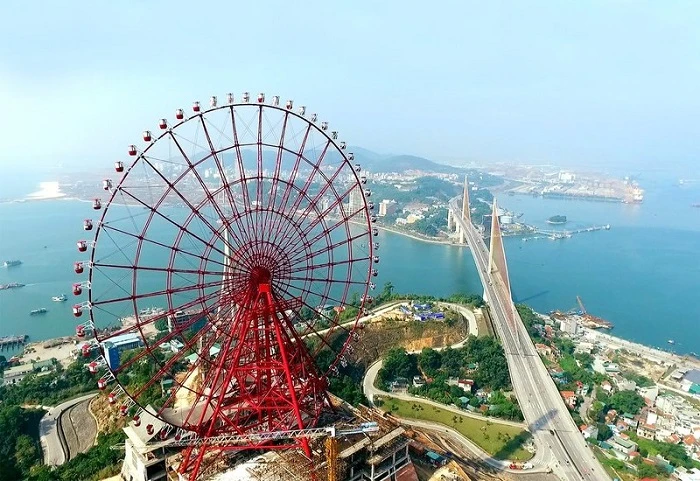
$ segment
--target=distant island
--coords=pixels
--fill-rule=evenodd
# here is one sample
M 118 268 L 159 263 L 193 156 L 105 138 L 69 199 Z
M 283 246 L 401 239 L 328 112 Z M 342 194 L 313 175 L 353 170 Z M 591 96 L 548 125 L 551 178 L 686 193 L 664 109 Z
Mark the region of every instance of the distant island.
M 564 215 L 555 215 L 551 217 L 547 220 L 547 224 L 558 225 L 565 224 L 567 221 L 567 217 Z

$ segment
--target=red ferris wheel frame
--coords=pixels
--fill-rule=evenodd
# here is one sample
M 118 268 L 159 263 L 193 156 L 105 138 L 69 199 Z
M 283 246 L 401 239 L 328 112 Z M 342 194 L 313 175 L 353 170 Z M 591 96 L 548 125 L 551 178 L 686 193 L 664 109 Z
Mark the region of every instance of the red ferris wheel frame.
M 138 427 L 144 409 L 165 423 L 158 434 L 151 424 L 149 435 L 213 437 L 218 435 L 299 429 L 315 426 L 327 401 L 327 378 L 347 364 L 353 341 L 358 339 L 359 320 L 373 299 L 369 294 L 378 261 L 374 209 L 362 170 L 338 135 L 303 106 L 295 113 L 292 100 L 280 107 L 278 96 L 266 103 L 264 93 L 253 103 L 246 92 L 237 103 L 230 93 L 222 106 L 212 96 L 208 110 L 195 101 L 190 117 L 177 108 L 173 125 L 161 118 L 159 136 L 143 131 L 144 149 L 129 145 L 128 155 L 136 158 L 127 169 L 120 160 L 114 170 L 123 175 L 117 184 L 105 179 L 102 187 L 111 194 L 105 206 L 96 198 L 92 208 L 103 211 L 92 241 L 78 241 L 79 252 L 91 249 L 88 280 L 74 285 L 74 295 L 88 289 L 88 300 L 72 308 L 77 318 L 87 309 L 91 319 L 77 327 L 78 337 L 93 336 L 82 348 L 86 358 L 98 354 L 89 365 L 91 372 L 103 373 L 97 383 L 101 390 L 114 383 L 108 401 L 119 406 L 122 415 L 133 414 L 132 425 Z M 138 336 L 145 348 L 118 365 L 110 364 L 106 345 L 126 335 Z M 212 449 L 250 449 L 261 445 L 211 446 L 204 445 L 187 450 L 180 470 L 195 479 L 206 452 Z M 126 305 L 133 311 L 133 322 L 105 335 L 96 327 L 107 318 L 117 316 L 106 308 Z M 158 371 L 141 387 L 128 384 L 128 372 L 146 361 L 155 361 Z M 176 387 L 163 395 L 156 408 L 147 403 L 159 381 L 171 377 Z M 134 226 L 108 215 L 113 204 L 148 211 L 127 216 Z M 144 314 L 143 301 L 167 298 L 167 307 L 161 312 Z M 163 287 L 144 290 L 139 275 L 162 275 Z M 277 449 L 300 447 L 310 456 L 307 440 L 301 439 L 264 446 Z M 166 265 L 148 265 L 149 250 L 170 254 Z M 153 338 L 147 330 L 161 320 L 168 320 L 168 332 Z M 166 359 L 156 353 L 173 341 L 182 344 L 176 354 Z M 320 369 L 315 360 L 323 350 L 333 353 L 326 369 Z M 174 407 L 183 390 L 195 399 L 187 406 Z M 210 120 L 216 114 L 222 114 L 230 133 Z M 183 369 L 183 354 L 194 350 L 195 361 Z M 167 241 L 158 237 L 167 227 L 174 230 L 174 238 Z M 107 238 L 115 248 L 104 257 L 101 248 Z M 95 289 L 100 283 L 111 285 L 109 294 L 99 294 Z M 167 210 L 178 204 L 184 212 L 181 218 Z M 142 167 L 149 177 L 145 182 L 133 173 Z M 356 314 L 343 322 L 343 311 L 356 308 Z M 85 271 L 85 262 L 75 262 L 76 274 Z M 84 220 L 84 230 L 93 230 L 93 220 Z M 359 297 L 354 307 L 348 300 L 351 292 Z M 247 124 L 241 111 L 254 111 Z M 297 139 L 295 149 L 285 145 L 289 138 Z M 321 139 L 319 149 L 308 147 L 315 139 Z M 159 142 L 168 144 L 168 152 L 159 151 Z M 304 319 L 303 310 L 311 311 L 313 320 Z M 186 140 L 194 146 L 194 154 L 188 154 Z M 245 158 L 254 147 L 255 161 Z M 333 311 L 325 311 L 326 302 L 333 303 Z M 127 262 L 112 260 L 120 254 Z M 208 179 L 218 178 L 218 187 Z M 131 241 L 134 250 L 123 247 Z M 124 292 L 116 295 L 114 285 Z M 226 155 L 233 157 L 227 167 Z

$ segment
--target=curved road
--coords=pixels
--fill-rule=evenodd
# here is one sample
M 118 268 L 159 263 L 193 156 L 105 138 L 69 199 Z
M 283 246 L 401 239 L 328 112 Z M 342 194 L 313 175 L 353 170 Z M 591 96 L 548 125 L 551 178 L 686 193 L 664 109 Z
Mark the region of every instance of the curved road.
M 60 418 L 63 412 L 75 405 L 83 401 L 88 400 L 97 395 L 97 393 L 91 393 L 65 402 L 53 407 L 48 408 L 47 412 L 42 418 L 39 425 L 40 438 L 44 459 L 44 463 L 49 466 L 58 466 L 64 463 L 67 459 L 69 453 L 66 453 L 60 436 L 59 429 Z

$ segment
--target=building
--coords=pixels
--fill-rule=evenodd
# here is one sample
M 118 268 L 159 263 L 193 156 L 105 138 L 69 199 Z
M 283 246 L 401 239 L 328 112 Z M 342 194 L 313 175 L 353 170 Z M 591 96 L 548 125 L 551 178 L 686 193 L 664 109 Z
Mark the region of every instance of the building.
M 638 450 L 638 445 L 633 441 L 621 436 L 614 436 L 612 440 L 612 448 L 617 451 L 626 455 Z
M 544 344 L 538 343 L 536 344 L 535 345 L 536 351 L 541 355 L 546 357 L 550 357 L 552 353 L 552 348 Z
M 560 394 L 567 405 L 569 407 L 573 409 L 576 405 L 577 401 L 577 397 L 574 391 L 561 391 Z
M 361 189 L 359 187 L 351 190 L 349 197 L 348 209 L 351 214 L 360 210 L 364 208 L 364 197 Z
M 599 430 L 597 426 L 595 425 L 585 425 L 581 426 L 581 431 L 585 439 L 597 439 L 598 433 L 599 435 Z
M 4 385 L 11 385 L 19 383 L 25 377 L 33 372 L 34 368 L 30 363 L 21 365 L 5 369 L 4 372 Z
M 561 331 L 571 335 L 576 335 L 579 331 L 579 325 L 574 319 L 570 319 L 562 319 L 560 323 L 560 329 Z
M 457 384 L 458 387 L 463 389 L 466 392 L 471 393 L 473 389 L 474 381 L 470 379 L 466 379 L 462 380 L 459 380 Z
M 156 411 L 149 405 L 140 415 L 140 425 L 136 426 L 133 420 L 123 429 L 127 437 L 125 441 L 125 455 L 121 471 L 122 479 L 133 481 L 152 481 L 165 480 L 167 476 L 166 467 L 166 457 L 162 449 L 155 449 L 147 443 L 160 434 L 160 430 L 166 427 L 165 423 L 150 413 Z M 152 427 L 151 434 L 148 434 L 148 426 Z
M 384 199 L 379 203 L 378 216 L 383 217 L 388 215 L 392 215 L 396 213 L 398 209 L 398 205 L 395 200 Z
M 108 341 L 101 343 L 105 354 L 105 359 L 109 367 L 113 370 L 118 368 L 120 364 L 120 355 L 122 351 L 138 348 L 144 345 L 143 341 L 140 335 L 135 333 L 129 333 L 113 337 Z

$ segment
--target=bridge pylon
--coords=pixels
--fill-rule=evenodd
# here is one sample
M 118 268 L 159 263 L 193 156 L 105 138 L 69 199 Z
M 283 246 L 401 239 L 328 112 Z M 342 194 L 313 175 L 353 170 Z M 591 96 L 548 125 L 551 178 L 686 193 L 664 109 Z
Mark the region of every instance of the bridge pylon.
M 512 299 L 511 289 L 502 234 L 500 224 L 496 199 L 494 198 L 493 204 L 489 253 L 489 263 L 488 267 L 490 275 L 496 276 L 505 288 L 509 299 Z
M 462 210 L 461 215 L 466 225 L 471 222 L 470 200 L 469 195 L 469 187 L 468 178 L 465 174 L 464 182 L 463 195 Z M 457 224 L 459 235 L 459 243 L 466 243 L 466 237 L 464 231 L 460 228 L 459 224 Z

